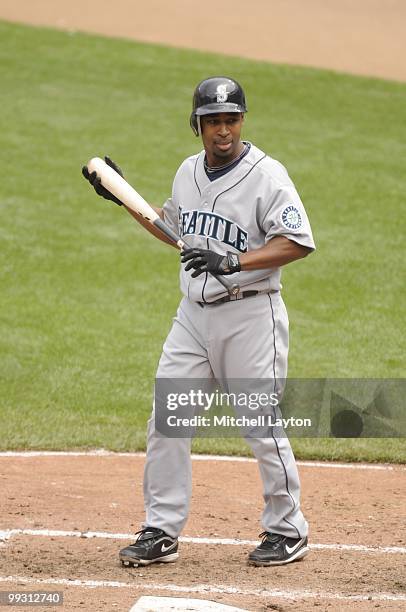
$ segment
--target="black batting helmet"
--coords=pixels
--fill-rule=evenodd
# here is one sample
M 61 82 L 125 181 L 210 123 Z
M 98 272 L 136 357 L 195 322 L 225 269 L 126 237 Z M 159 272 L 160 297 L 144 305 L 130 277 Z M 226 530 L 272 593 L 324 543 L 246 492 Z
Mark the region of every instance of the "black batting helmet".
M 245 113 L 247 110 L 244 91 L 238 82 L 228 77 L 219 76 L 217 77 L 211 77 L 200 82 L 195 89 L 193 97 L 193 108 L 190 119 L 190 126 L 197 137 L 200 132 L 200 116 L 211 114 L 236 112 Z

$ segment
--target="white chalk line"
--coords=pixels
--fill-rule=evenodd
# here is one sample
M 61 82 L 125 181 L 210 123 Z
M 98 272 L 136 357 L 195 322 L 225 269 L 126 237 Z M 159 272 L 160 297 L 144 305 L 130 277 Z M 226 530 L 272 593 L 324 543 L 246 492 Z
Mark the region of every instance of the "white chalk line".
M 145 458 L 145 452 L 119 452 L 109 451 L 102 449 L 97 449 L 88 451 L 6 451 L 0 452 L 0 458 L 14 458 L 47 457 L 95 457 L 110 457 L 108 456 L 129 458 L 138 457 Z M 298 460 L 297 465 L 305 467 L 349 469 L 372 470 L 382 470 L 386 471 L 399 470 L 406 470 L 406 466 L 400 464 L 398 465 L 354 463 L 320 462 L 314 461 L 302 461 Z M 248 457 L 212 455 L 199 455 L 193 454 L 192 459 L 196 461 L 222 461 L 251 463 L 255 463 L 256 459 Z
M 38 579 L 21 576 L 0 576 L 0 583 L 15 582 L 23 584 L 41 584 L 63 586 L 73 586 L 89 588 L 122 588 L 138 590 L 161 591 L 207 594 L 233 594 L 247 596 L 257 596 L 263 598 L 300 599 L 325 599 L 355 601 L 373 600 L 378 601 L 406 601 L 406 595 L 390 593 L 370 593 L 363 595 L 347 595 L 343 593 L 330 593 L 321 591 L 299 590 L 286 591 L 274 589 L 246 589 L 224 585 L 213 585 L 205 584 L 189 586 L 149 583 L 136 584 L 117 581 L 95 580 L 73 580 L 61 578 Z
M 86 531 L 84 532 L 73 530 L 21 529 L 0 530 L 0 540 L 6 541 L 16 536 L 53 537 L 70 537 L 88 539 L 97 538 L 101 539 L 130 540 L 134 540 L 134 534 Z M 315 543 L 309 544 L 309 548 L 317 550 L 335 550 L 366 553 L 389 554 L 406 554 L 406 547 L 392 547 L 372 546 L 349 544 L 330 544 Z M 226 538 L 211 538 L 180 536 L 179 542 L 201 545 L 219 545 L 250 546 L 257 546 L 259 542 L 256 540 L 250 540 Z

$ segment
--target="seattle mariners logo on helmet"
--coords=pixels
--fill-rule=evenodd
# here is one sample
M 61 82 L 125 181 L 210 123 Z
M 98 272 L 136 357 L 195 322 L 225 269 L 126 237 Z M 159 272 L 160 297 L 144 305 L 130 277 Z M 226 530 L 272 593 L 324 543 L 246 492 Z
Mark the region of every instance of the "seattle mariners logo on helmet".
M 217 103 L 223 103 L 227 101 L 228 97 L 227 89 L 227 85 L 225 84 L 221 84 L 217 86 Z
M 207 78 L 198 84 L 194 92 L 193 101 L 193 108 L 190 119 L 190 124 L 196 136 L 199 136 L 200 116 L 211 114 L 236 112 L 243 113 L 247 112 L 247 108 L 246 104 L 244 91 L 237 81 L 228 77 L 221 76 Z
M 285 227 L 292 230 L 296 230 L 300 228 L 302 224 L 301 216 L 299 211 L 294 205 L 289 205 L 283 210 L 282 215 L 282 222 Z

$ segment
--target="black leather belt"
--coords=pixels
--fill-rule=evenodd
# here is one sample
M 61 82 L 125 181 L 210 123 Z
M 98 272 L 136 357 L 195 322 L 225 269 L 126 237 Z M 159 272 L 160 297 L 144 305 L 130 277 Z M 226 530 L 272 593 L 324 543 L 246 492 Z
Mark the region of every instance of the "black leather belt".
M 197 302 L 201 307 L 218 305 L 232 301 L 237 301 L 248 297 L 252 297 L 257 295 L 261 293 L 277 293 L 277 290 L 265 291 L 249 290 L 241 292 L 236 295 L 228 295 L 218 299 L 212 302 Z

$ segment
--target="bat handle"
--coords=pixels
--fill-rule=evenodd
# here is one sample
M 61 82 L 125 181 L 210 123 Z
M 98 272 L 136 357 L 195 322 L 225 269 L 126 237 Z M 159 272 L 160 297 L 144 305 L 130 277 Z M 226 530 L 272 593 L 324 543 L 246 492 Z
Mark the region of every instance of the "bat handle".
M 182 248 L 185 247 L 189 248 L 187 244 L 174 232 L 162 221 L 162 219 L 158 218 L 153 222 L 155 226 L 159 228 L 165 235 L 175 242 L 180 249 L 184 249 Z M 231 283 L 221 275 L 212 274 L 212 275 L 227 291 L 230 296 L 239 294 L 240 288 L 237 283 Z
M 212 274 L 214 278 L 216 278 L 217 281 L 222 284 L 224 288 L 228 291 L 229 295 L 236 295 L 239 293 L 240 289 L 239 285 L 236 283 L 229 283 L 224 277 L 220 275 Z

